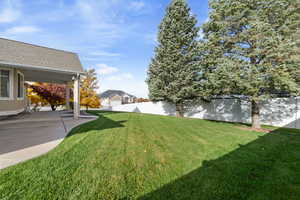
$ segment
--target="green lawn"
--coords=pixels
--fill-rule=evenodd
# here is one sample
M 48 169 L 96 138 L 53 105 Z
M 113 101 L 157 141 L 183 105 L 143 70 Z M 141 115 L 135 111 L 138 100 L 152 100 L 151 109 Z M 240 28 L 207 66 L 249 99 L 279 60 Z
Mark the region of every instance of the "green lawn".
M 58 147 L 46 155 L 0 171 L 0 199 L 102 199 L 160 199 L 164 200 L 173 199 L 236 200 L 248 199 L 255 200 L 300 200 L 300 131 L 291 129 L 278 129 L 268 134 L 241 130 L 236 125 L 232 124 L 193 119 L 179 119 L 172 117 L 141 114 L 101 112 L 93 112 L 99 115 L 99 119 L 76 128 L 71 133 Z

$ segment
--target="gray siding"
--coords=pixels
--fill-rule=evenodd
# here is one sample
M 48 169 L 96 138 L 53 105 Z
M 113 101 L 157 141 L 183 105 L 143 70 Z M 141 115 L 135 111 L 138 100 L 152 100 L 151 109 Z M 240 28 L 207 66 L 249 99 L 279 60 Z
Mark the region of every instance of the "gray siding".
M 15 111 L 19 110 L 27 108 L 26 107 L 26 92 L 24 95 L 24 99 L 22 100 L 18 100 L 17 97 L 17 70 L 15 69 L 13 69 L 13 74 L 14 74 L 13 78 L 14 82 L 13 85 L 13 100 L 0 100 L 0 112 L 11 111 Z M 18 71 L 22 72 L 21 70 Z M 1 70 L 1 65 L 0 68 Z

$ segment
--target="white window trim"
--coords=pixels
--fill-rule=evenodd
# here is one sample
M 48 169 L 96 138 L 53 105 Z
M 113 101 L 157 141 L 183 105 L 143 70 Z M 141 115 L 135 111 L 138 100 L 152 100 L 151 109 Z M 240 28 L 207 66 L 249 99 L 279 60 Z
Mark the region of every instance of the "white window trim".
M 24 82 L 25 84 L 24 74 L 18 70 L 17 73 L 17 80 L 18 82 L 18 75 L 20 74 L 23 78 L 23 97 L 18 97 L 18 93 L 19 87 L 18 89 L 19 86 L 17 82 L 17 91 L 16 97 L 17 95 L 17 100 L 24 100 L 25 96 L 25 89 Z
M 0 97 L 0 100 L 6 100 L 4 101 L 10 100 L 14 100 L 14 69 L 10 68 L 0 67 L 0 70 L 7 70 L 9 71 L 10 81 L 10 92 L 9 97 Z

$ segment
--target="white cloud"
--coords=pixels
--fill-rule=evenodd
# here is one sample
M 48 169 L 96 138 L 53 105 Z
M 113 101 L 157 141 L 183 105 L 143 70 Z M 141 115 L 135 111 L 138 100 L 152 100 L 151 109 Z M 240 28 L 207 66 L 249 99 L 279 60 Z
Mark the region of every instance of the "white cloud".
M 82 1 L 77 1 L 77 5 L 76 3 L 78 9 L 79 9 L 81 16 L 82 16 L 88 20 L 90 20 L 94 18 L 95 18 L 93 10 L 93 6 L 90 3 Z
M 96 0 L 77 0 L 75 7 L 75 9 L 78 15 L 88 24 L 88 28 L 95 29 L 100 30 L 98 29 L 105 30 L 109 30 L 110 35 L 114 30 L 118 28 L 118 24 L 116 19 L 120 19 L 119 18 L 116 14 L 117 10 L 116 12 L 115 10 L 119 4 L 119 0 L 102 1 Z
M 96 66 L 100 69 L 96 69 L 96 72 L 100 75 L 106 75 L 118 72 L 119 70 L 117 68 L 109 66 L 105 64 L 97 64 Z
M 132 14 L 144 14 L 153 11 L 147 1 L 139 0 L 131 0 L 127 1 L 121 0 L 75 0 L 71 2 L 61 0 L 57 3 L 53 5 L 53 0 L 30 1 L 20 0 L 0 0 L 0 22 L 5 23 L 3 28 L 0 34 L 8 38 L 40 45 L 77 52 L 80 56 L 85 66 L 94 66 L 99 75 L 101 89 L 120 89 L 138 96 L 146 97 L 148 91 L 143 79 L 138 72 L 134 75 L 120 70 L 112 65 L 124 56 L 122 52 L 108 51 L 121 41 L 131 39 L 136 32 L 139 37 L 145 34 L 138 31 L 141 25 L 128 17 L 128 11 Z M 36 25 L 39 27 L 31 28 L 27 28 L 31 25 Z M 152 43 L 156 39 L 149 36 Z M 106 64 L 100 64 L 96 65 L 96 63 L 108 63 Z M 42 35 L 37 31 L 42 31 Z M 60 31 L 56 28 L 61 27 Z
M 16 21 L 20 16 L 21 15 L 19 11 L 17 10 L 11 9 L 13 8 L 7 7 L 9 8 L 6 8 L 1 11 L 0 12 L 0 23 L 10 23 Z
M 0 23 L 11 23 L 17 21 L 21 16 L 22 15 L 21 10 L 21 1 L 17 0 L 1 0 L 0 3 Z
M 125 1 L 121 0 L 111 0 L 107 1 L 103 0 L 76 0 L 75 6 L 71 9 L 74 11 L 74 18 L 79 20 L 79 27 L 85 37 L 85 40 L 89 40 L 89 43 L 92 38 L 97 41 L 97 46 L 102 48 L 109 47 L 121 39 L 127 37 L 131 34 L 134 25 L 126 22 L 126 15 L 124 15 L 124 7 Z
M 99 58 L 91 57 L 83 57 L 80 59 L 84 60 L 89 61 L 99 61 Z
M 99 0 L 76 0 L 67 3 L 63 0 L 59 0 L 57 4 L 53 4 L 53 0 L 29 1 L 25 3 L 23 0 L 0 0 L 0 21 L 13 21 L 11 26 L 5 25 L 0 32 L 1 37 L 52 47 L 76 52 L 82 56 L 87 58 L 88 65 L 94 65 L 90 62 L 101 63 L 105 63 L 111 61 L 111 59 L 120 59 L 118 52 L 98 52 L 99 49 L 110 48 L 121 40 L 131 36 L 136 28 L 133 23 L 129 23 L 126 14 L 129 2 L 122 0 L 111 0 L 107 1 Z M 42 28 L 43 34 L 39 34 L 36 29 L 16 29 L 15 26 L 26 26 L 29 25 L 37 25 Z M 10 14 L 1 14 L 5 10 L 11 10 Z M 91 52 L 99 53 L 93 56 L 88 53 Z M 55 24 L 59 27 L 63 25 L 58 32 Z M 8 16 L 13 16 L 14 13 L 15 16 L 8 20 Z M 34 32 L 37 34 L 28 34 L 28 32 Z M 87 46 L 92 46 L 91 48 Z
M 118 81 L 131 80 L 133 79 L 133 75 L 130 73 L 124 73 L 120 74 L 108 77 L 107 80 L 112 81 Z
M 134 1 L 130 3 L 129 6 L 130 9 L 135 11 L 139 11 L 143 9 L 144 7 L 145 9 L 145 3 L 141 1 Z
M 89 55 L 96 56 L 111 57 L 117 57 L 121 56 L 121 54 L 108 52 L 102 51 L 98 51 L 96 52 L 89 53 L 91 54 Z
M 16 26 L 11 28 L 10 28 L 6 30 L 6 33 L 9 34 L 13 34 L 28 33 L 34 33 L 39 32 L 42 30 L 37 27 L 33 26 Z

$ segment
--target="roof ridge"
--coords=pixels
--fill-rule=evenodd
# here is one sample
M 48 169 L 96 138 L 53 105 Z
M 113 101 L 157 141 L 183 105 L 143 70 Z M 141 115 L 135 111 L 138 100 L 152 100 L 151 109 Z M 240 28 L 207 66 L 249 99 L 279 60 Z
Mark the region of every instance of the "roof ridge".
M 120 95 L 122 96 L 127 95 L 131 97 L 135 97 L 137 96 L 128 93 L 122 90 L 118 90 L 110 89 L 108 90 L 107 90 L 99 94 L 99 95 L 103 97 L 103 96 L 108 97 L 108 96 L 112 97 L 112 95 L 116 95 L 120 96 Z
M 0 39 L 9 41 L 18 43 L 22 43 L 23 44 L 37 47 L 44 48 L 48 49 L 62 52 L 69 53 L 77 55 L 77 53 L 70 51 L 58 49 L 44 46 L 39 45 L 35 44 L 33 44 L 21 41 L 14 40 L 6 38 L 0 37 Z

